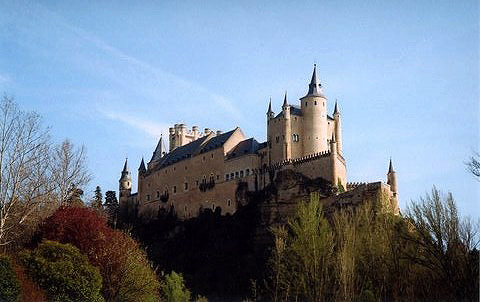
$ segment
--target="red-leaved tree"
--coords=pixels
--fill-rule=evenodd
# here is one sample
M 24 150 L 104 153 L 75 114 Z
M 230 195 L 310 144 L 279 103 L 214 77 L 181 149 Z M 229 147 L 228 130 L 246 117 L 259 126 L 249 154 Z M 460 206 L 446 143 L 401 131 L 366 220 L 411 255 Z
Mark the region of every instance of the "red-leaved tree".
M 103 279 L 102 294 L 106 301 L 157 301 L 159 284 L 155 274 L 150 265 L 145 254 L 136 241 L 126 234 L 117 230 L 113 230 L 108 226 L 105 218 L 100 216 L 92 209 L 81 207 L 62 207 L 44 221 L 39 231 L 39 239 L 46 239 L 75 245 L 88 257 L 90 262 L 99 268 Z

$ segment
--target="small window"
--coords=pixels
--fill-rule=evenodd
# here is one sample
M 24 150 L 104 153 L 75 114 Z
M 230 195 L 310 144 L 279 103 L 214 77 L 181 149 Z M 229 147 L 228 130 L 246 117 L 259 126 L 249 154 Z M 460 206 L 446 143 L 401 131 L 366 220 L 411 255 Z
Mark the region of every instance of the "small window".
M 148 202 L 149 200 L 150 202 L 150 195 L 148 195 L 146 197 Z
M 305 105 L 306 108 L 308 104 L 306 100 Z
M 205 161 L 205 156 L 203 156 L 203 161 Z
M 231 205 L 231 201 L 229 198 L 227 201 L 227 206 L 230 207 Z
M 242 169 L 240 172 L 240 177 L 241 179 L 244 175 L 244 171 Z
M 214 154 L 212 152 L 211 157 L 212 158 L 214 158 Z
M 184 190 L 188 190 L 188 182 L 185 182 L 184 185 Z
M 173 171 L 176 171 L 176 167 L 173 167 Z
M 233 171 L 230 175 L 230 178 L 233 179 L 234 179 L 234 175 Z
M 184 169 L 187 170 L 187 166 L 185 166 Z
M 216 179 L 219 180 L 219 175 L 218 176 L 217 174 Z
M 276 139 L 276 143 L 280 142 L 279 141 L 279 136 L 277 136 Z
M 225 176 L 225 180 L 228 181 L 229 179 L 229 174 L 226 174 Z
M 216 204 L 212 203 L 212 210 L 215 210 L 215 205 Z
M 184 206 L 184 211 L 187 212 L 187 205 Z
M 175 195 L 176 191 L 177 193 L 176 186 L 173 186 L 173 192 Z
M 314 105 L 317 105 L 317 101 L 316 102 L 315 100 Z
M 239 176 L 239 172 L 237 172 L 239 171 L 235 172 L 235 178 L 238 178 Z
M 246 176 L 248 176 L 250 172 L 250 169 L 246 169 Z
M 156 193 L 156 197 L 159 198 L 160 196 L 160 191 L 157 191 Z

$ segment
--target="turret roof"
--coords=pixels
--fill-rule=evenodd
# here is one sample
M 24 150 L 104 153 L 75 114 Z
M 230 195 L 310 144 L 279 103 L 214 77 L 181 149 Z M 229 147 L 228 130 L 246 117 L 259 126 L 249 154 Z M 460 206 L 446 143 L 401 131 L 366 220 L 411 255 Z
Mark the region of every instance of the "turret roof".
M 283 103 L 282 108 L 284 108 L 288 106 L 287 95 L 287 91 L 285 91 L 284 99 Z
M 139 171 L 144 172 L 146 171 L 145 163 L 144 162 L 144 158 L 142 157 L 141 163 L 139 167 Z
M 389 168 L 388 174 L 389 173 L 395 172 L 393 167 L 392 160 L 390 157 Z
M 163 142 L 163 138 L 162 135 L 161 135 L 156 147 L 155 151 L 154 151 L 152 156 L 151 161 L 156 161 L 160 159 L 164 154 Z
M 126 158 L 125 161 L 124 166 L 122 172 L 128 172 L 128 158 Z
M 335 100 L 335 105 L 333 114 L 336 115 L 334 114 L 339 114 L 339 112 L 337 104 L 337 100 Z
M 309 85 L 309 89 L 307 95 L 303 98 L 312 96 L 325 97 L 323 93 L 322 86 L 320 82 L 318 81 L 316 73 L 316 64 L 314 64 L 314 68 L 310 84 Z

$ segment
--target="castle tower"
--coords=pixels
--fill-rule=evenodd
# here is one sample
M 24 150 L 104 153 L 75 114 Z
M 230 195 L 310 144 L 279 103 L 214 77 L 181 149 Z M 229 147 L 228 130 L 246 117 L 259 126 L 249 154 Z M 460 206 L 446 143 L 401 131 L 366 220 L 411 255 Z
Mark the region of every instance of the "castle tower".
M 396 196 L 397 198 L 398 192 L 397 182 L 396 173 L 393 167 L 392 160 L 390 159 L 389 165 L 389 169 L 387 175 L 387 184 L 390 185 L 391 190 L 393 193 L 395 198 Z
M 271 151 L 273 135 L 271 132 L 270 122 L 274 117 L 274 113 L 272 110 L 272 106 L 271 97 L 270 99 L 268 109 L 266 113 L 267 119 L 267 134 L 268 154 L 268 163 L 271 164 Z
M 126 202 L 128 198 L 131 194 L 132 183 L 131 179 L 131 175 L 128 169 L 128 159 L 126 159 L 125 162 L 123 169 L 121 173 L 121 176 L 119 180 L 119 203 L 122 204 L 122 201 Z
M 317 79 L 316 72 L 316 66 L 315 64 L 307 95 L 301 98 L 301 108 L 303 115 L 303 145 L 304 155 L 307 155 L 324 151 L 328 151 L 329 147 L 327 141 L 327 98 L 324 96 L 321 85 Z
M 287 92 L 285 92 L 284 101 L 282 107 L 283 114 L 284 118 L 284 127 L 283 132 L 284 138 L 283 159 L 290 159 L 291 157 L 291 143 L 292 145 L 291 138 L 291 122 L 290 105 L 288 104 L 287 97 Z
M 331 154 L 330 158 L 331 170 L 331 177 L 332 185 L 336 187 L 338 186 L 338 174 L 336 161 L 337 159 L 337 143 L 335 137 L 335 132 L 333 132 L 332 135 L 330 142 L 330 150 Z
M 341 120 L 340 113 L 338 109 L 337 101 L 335 101 L 334 114 L 333 112 L 334 124 L 334 129 L 337 146 L 337 150 L 338 154 L 343 155 L 342 142 L 342 135 Z

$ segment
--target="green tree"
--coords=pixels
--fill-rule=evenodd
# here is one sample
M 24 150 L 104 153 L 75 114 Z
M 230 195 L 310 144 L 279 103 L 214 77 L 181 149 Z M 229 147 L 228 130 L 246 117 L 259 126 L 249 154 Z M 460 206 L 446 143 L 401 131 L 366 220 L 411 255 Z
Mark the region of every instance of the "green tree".
M 92 207 L 98 210 L 102 210 L 103 208 L 103 197 L 102 192 L 100 186 L 96 186 L 96 188 L 94 192 L 94 197 L 91 204 Z
M 0 301 L 5 302 L 15 302 L 20 301 L 20 286 L 15 274 L 11 261 L 10 257 L 4 255 L 0 255 Z
M 114 191 L 107 191 L 105 194 L 105 201 L 104 206 L 108 215 L 109 219 L 108 218 L 109 223 L 112 227 L 116 228 L 118 218 L 119 210 L 119 204 L 116 196 L 116 192 Z
M 189 302 L 191 297 L 191 292 L 185 287 L 184 280 L 182 275 L 173 271 L 169 274 L 165 275 L 161 286 L 161 290 L 164 298 L 167 302 Z
M 104 301 L 100 293 L 102 282 L 101 276 L 98 269 L 90 264 L 86 256 L 82 254 L 77 248 L 69 244 L 63 244 L 52 241 L 43 241 L 34 251 L 25 251 L 21 253 L 20 258 L 28 273 L 47 293 L 49 301 L 96 301 Z

